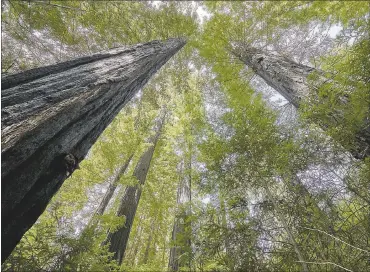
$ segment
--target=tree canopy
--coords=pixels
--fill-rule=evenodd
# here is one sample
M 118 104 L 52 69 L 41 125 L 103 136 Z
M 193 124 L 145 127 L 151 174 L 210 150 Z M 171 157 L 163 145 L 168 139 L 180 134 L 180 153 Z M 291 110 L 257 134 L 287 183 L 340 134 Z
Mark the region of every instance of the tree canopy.
M 10 256 L 2 265 L 2 271 L 282 271 L 368 271 L 370 255 L 370 159 L 369 155 L 370 137 L 370 6 L 366 1 L 209 1 L 200 2 L 164 1 L 24 1 L 2 0 L 2 71 L 4 75 L 93 54 L 111 48 L 179 37 L 187 39 L 187 45 L 172 58 L 163 67 L 117 116 L 98 139 L 73 175 L 66 180 L 43 214 L 22 239 Z M 235 50 L 246 53 L 250 47 L 282 59 L 313 68 L 307 79 L 308 92 L 296 108 L 234 54 Z M 118 214 L 122 200 L 130 187 L 140 190 L 138 205 L 122 263 L 117 262 L 107 243 L 107 233 L 127 227 L 126 217 Z M 144 183 L 138 180 L 134 170 L 150 147 L 154 149 Z M 160 133 L 156 133 L 155 126 L 166 111 Z M 283 72 L 274 76 L 284 81 L 288 69 L 284 66 Z M 363 156 L 355 158 L 351 153 L 354 149 Z M 355 144 L 358 139 L 367 144 L 361 147 Z M 104 213 L 96 211 L 104 201 Z M 168 264 L 176 258 L 178 267 Z M 157 142 L 150 141 L 157 134 Z

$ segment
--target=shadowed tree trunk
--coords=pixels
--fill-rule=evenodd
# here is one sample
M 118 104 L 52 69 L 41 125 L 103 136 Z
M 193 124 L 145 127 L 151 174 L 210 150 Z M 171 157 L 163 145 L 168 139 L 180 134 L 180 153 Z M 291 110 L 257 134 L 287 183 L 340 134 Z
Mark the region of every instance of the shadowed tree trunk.
M 285 57 L 267 52 L 254 48 L 249 47 L 245 48 L 241 47 L 233 50 L 232 53 L 253 70 L 258 75 L 263 78 L 266 83 L 277 91 L 298 109 L 301 102 L 308 98 L 313 89 L 308 80 L 308 76 L 313 73 L 318 76 L 314 85 L 319 86 L 330 79 L 324 77 L 324 73 L 318 69 L 297 63 Z M 370 120 L 368 119 L 364 129 L 363 129 L 356 133 L 355 147 L 349 150 L 356 159 L 364 159 L 370 156 Z M 339 115 L 330 119 L 334 124 L 338 123 L 341 118 Z M 347 98 L 343 97 L 341 99 L 341 103 L 345 104 L 347 102 Z M 320 127 L 325 130 L 325 125 Z
M 154 41 L 125 48 L 119 48 L 82 58 L 3 77 L 2 82 L 2 262 L 6 259 L 24 234 L 34 223 L 44 210 L 52 197 L 58 190 L 64 181 L 75 169 L 102 132 L 122 108 L 163 64 L 167 62 L 186 42 L 182 39 L 171 39 L 164 42 Z
M 190 211 L 191 193 L 191 163 L 189 159 L 189 163 L 185 166 L 186 167 L 182 166 L 182 173 L 178 187 L 177 196 L 177 208 L 178 210 L 176 215 L 172 233 L 172 243 L 174 243 L 170 250 L 169 263 L 169 271 L 178 271 L 182 267 L 190 267 L 189 262 L 189 256 L 187 256 L 189 252 L 191 244 L 190 237 L 190 228 L 191 228 L 189 220 Z
M 138 180 L 138 184 L 134 186 L 128 186 L 125 191 L 122 198 L 117 212 L 117 216 L 124 216 L 126 220 L 124 225 L 115 232 L 109 232 L 106 241 L 102 244 L 109 244 L 109 251 L 115 254 L 113 257 L 121 265 L 127 245 L 131 229 L 139 202 L 141 196 L 142 188 L 145 183 L 146 177 L 150 167 L 151 160 L 163 126 L 165 118 L 165 112 L 157 121 L 155 129 L 155 134 L 147 142 L 152 144 L 144 153 L 139 160 L 134 171 L 134 177 Z

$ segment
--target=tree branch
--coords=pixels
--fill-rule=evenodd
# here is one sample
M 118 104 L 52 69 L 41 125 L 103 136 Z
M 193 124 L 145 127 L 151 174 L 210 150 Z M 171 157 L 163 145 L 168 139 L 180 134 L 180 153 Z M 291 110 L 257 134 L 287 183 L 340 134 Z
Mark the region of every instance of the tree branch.
M 325 234 L 333 238 L 334 239 L 339 241 L 353 248 L 367 253 L 368 254 L 370 254 L 370 252 L 366 250 L 356 247 L 338 238 L 322 230 L 316 229 L 315 228 L 301 227 L 302 228 L 314 231 L 320 232 Z
M 337 267 L 341 268 L 346 271 L 353 272 L 353 270 L 348 269 L 335 263 L 327 261 L 325 262 L 309 262 L 304 261 L 304 263 L 309 264 L 325 265 L 329 265 L 327 264 L 333 265 Z M 295 262 L 302 263 L 303 263 L 303 261 L 297 261 Z

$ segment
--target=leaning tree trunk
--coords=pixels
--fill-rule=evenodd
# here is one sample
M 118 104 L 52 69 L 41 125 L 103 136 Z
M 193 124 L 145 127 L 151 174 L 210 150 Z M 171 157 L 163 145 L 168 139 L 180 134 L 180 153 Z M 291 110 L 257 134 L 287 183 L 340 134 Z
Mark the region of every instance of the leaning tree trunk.
M 169 263 L 169 271 L 178 271 L 182 267 L 190 267 L 188 261 L 190 258 L 189 253 L 191 245 L 190 234 L 190 228 L 191 228 L 189 220 L 190 211 L 191 193 L 191 161 L 189 164 L 182 168 L 182 174 L 179 182 L 177 194 L 177 208 L 178 210 L 176 214 L 172 234 L 172 241 L 173 245 L 170 250 Z
M 301 102 L 308 98 L 313 88 L 309 85 L 308 76 L 314 72 L 318 77 L 315 85 L 319 86 L 321 84 L 331 79 L 324 78 L 324 72 L 314 68 L 297 63 L 285 57 L 270 53 L 268 53 L 258 49 L 249 47 L 245 48 L 241 47 L 233 49 L 232 53 L 248 66 L 270 86 L 276 90 L 291 103 L 297 108 L 298 108 Z M 368 119 L 365 128 L 356 133 L 356 140 L 354 147 L 349 150 L 355 158 L 364 159 L 370 156 L 370 122 Z M 340 116 L 331 119 L 334 124 L 340 120 Z M 346 103 L 347 99 L 343 97 L 342 103 Z M 321 126 L 324 130 L 326 129 L 325 125 Z
M 138 181 L 138 184 L 134 186 L 128 186 L 125 191 L 122 198 L 117 212 L 117 216 L 125 216 L 125 224 L 115 232 L 109 232 L 107 238 L 103 244 L 109 244 L 109 251 L 114 253 L 113 258 L 121 265 L 127 245 L 131 229 L 139 202 L 141 196 L 142 188 L 145 183 L 146 178 L 154 151 L 159 138 L 161 134 L 162 127 L 164 123 L 165 113 L 161 118 L 157 120 L 155 131 L 155 135 L 151 136 L 148 142 L 152 144 L 143 154 L 136 165 L 133 175 Z
M 170 39 L 164 42 L 154 41 L 125 48 L 120 48 L 58 64 L 34 69 L 13 75 L 5 76 L 2 80 L 2 262 L 6 259 L 24 234 L 34 223 L 44 210 L 52 197 L 66 179 L 75 169 L 102 132 L 122 108 L 163 64 L 167 62 L 186 42 L 182 39 Z
M 129 165 L 133 156 L 133 153 L 122 166 L 118 169 L 117 173 L 114 174 L 113 179 L 110 183 L 107 190 L 95 213 L 95 215 L 103 215 L 115 191 L 117 187 L 119 181 L 122 176 L 125 172 Z

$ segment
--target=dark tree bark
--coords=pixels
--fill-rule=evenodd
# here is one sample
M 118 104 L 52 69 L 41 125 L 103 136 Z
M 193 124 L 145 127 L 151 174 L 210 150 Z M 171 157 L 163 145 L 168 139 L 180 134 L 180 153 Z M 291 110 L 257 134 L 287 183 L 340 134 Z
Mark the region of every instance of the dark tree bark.
M 124 48 L 113 49 L 106 52 L 50 66 L 34 69 L 14 75 L 5 76 L 2 80 L 2 262 L 6 259 L 24 234 L 34 223 L 44 210 L 52 197 L 58 190 L 64 181 L 73 171 L 105 128 L 122 108 L 163 64 L 167 62 L 186 42 L 182 39 L 171 39 L 165 42 L 155 41 Z
M 169 265 L 169 271 L 178 271 L 182 267 L 190 267 L 188 261 L 190 256 L 186 256 L 189 251 L 191 246 L 190 233 L 190 228 L 191 228 L 189 220 L 190 211 L 191 193 L 191 176 L 190 172 L 191 168 L 191 162 L 189 159 L 189 163 L 183 168 L 183 174 L 178 186 L 177 197 L 177 206 L 178 210 L 176 215 L 172 233 L 172 242 L 175 244 L 170 248 Z
M 331 79 L 325 78 L 323 72 L 317 69 L 305 65 L 299 64 L 285 57 L 270 53 L 268 53 L 258 49 L 249 47 L 245 48 L 241 47 L 233 50 L 232 53 L 253 70 L 258 75 L 264 79 L 267 84 L 276 90 L 298 109 L 300 102 L 305 100 L 313 90 L 312 86 L 310 86 L 307 77 L 314 72 L 318 77 L 317 81 L 314 85 L 318 86 Z M 366 157 L 370 157 L 370 120 L 368 119 L 364 129 L 363 129 L 356 134 L 356 141 L 354 147 L 349 150 L 354 157 L 358 159 L 365 159 Z M 334 124 L 338 123 L 341 118 L 338 116 L 330 119 Z M 347 98 L 341 98 L 342 103 L 347 103 Z M 320 127 L 325 130 L 325 125 Z
M 134 186 L 128 186 L 123 195 L 117 212 L 117 216 L 124 216 L 126 220 L 124 225 L 115 232 L 109 232 L 106 241 L 102 244 L 109 244 L 109 251 L 114 253 L 113 259 L 117 260 L 118 264 L 122 264 L 123 259 L 127 245 L 131 229 L 142 192 L 142 188 L 145 183 L 146 177 L 149 170 L 151 161 L 156 145 L 161 134 L 162 127 L 164 123 L 165 113 L 157 122 L 155 129 L 155 134 L 147 142 L 152 144 L 143 154 L 136 165 L 133 176 L 138 180 L 138 184 Z

